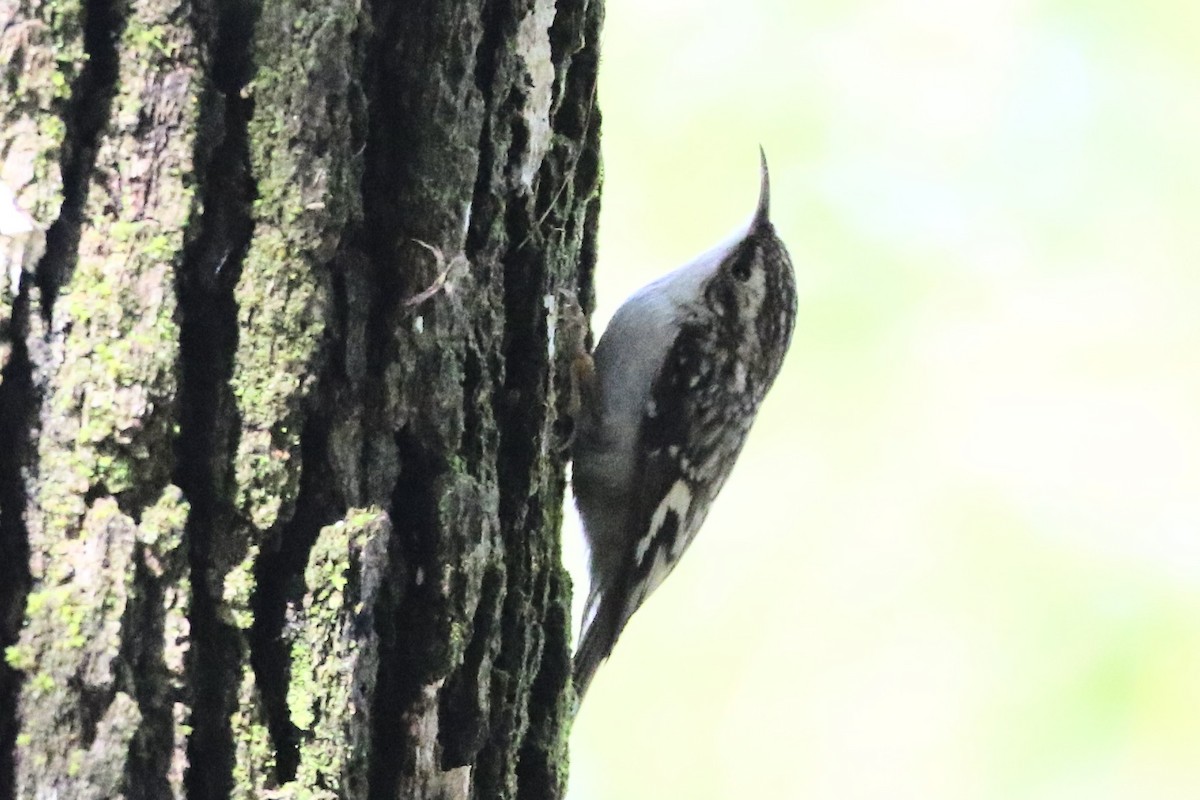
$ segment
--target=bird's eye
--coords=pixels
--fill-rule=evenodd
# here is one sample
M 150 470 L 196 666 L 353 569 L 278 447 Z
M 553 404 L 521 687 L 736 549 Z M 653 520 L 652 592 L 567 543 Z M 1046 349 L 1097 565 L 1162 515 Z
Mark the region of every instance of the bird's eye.
M 750 279 L 755 254 L 753 248 L 742 248 L 734 257 L 730 267 L 730 271 L 739 281 L 744 282 Z

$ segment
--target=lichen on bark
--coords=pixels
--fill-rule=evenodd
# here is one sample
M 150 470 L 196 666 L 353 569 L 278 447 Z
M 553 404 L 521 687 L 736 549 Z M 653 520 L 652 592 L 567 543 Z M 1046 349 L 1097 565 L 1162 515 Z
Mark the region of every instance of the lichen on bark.
M 355 82 L 360 3 L 350 0 L 329 3 L 266 0 L 253 42 L 259 70 L 246 90 L 265 112 L 252 117 L 248 129 L 252 170 L 258 191 L 254 207 L 254 236 L 235 291 L 240 333 L 232 384 L 243 426 L 235 466 L 239 504 L 257 529 L 268 530 L 294 502 L 300 468 L 301 403 L 313 387 L 330 303 L 329 265 L 348 222 L 360 216 L 355 189 L 361 178 L 361 154 L 355 150 L 355 114 L 361 111 L 361 90 Z
M 184 682 L 183 657 L 188 644 L 186 548 L 182 536 L 187 507 L 173 485 L 146 512 L 141 526 L 120 510 L 112 498 L 99 499 L 88 509 L 74 538 L 57 540 L 46 571 L 26 602 L 26 623 L 18 643 L 5 651 L 8 663 L 26 674 L 21 697 L 22 731 L 18 738 L 21 793 L 53 789 L 66 797 L 109 797 L 128 791 L 127 781 L 166 775 L 174 755 L 175 694 Z
M 177 382 L 178 333 L 172 269 L 192 211 L 189 177 L 195 121 L 191 99 L 196 74 L 188 27 L 163 28 L 170 51 L 147 52 L 136 35 L 139 25 L 160 24 L 172 11 L 166 4 L 135 2 L 121 9 L 129 21 L 114 42 L 104 15 L 86 21 L 87 58 L 67 47 L 65 63 L 85 62 L 68 85 L 68 97 L 49 105 L 65 121 L 60 164 L 74 183 L 63 189 L 63 214 L 49 228 L 49 244 L 37 277 L 43 306 L 24 305 L 40 400 L 35 468 L 29 470 L 31 501 L 25 513 L 33 586 L 26 603 L 24 628 L 9 660 L 27 666 L 20 698 L 17 789 L 31 794 L 52 785 L 65 796 L 106 797 L 135 785 L 169 784 L 177 721 L 188 717 L 176 699 L 188 637 L 188 571 L 182 533 L 187 504 L 170 482 Z M 32 281 L 21 281 L 22 296 L 34 297 Z M 53 322 L 47 330 L 35 323 L 39 312 Z
M 379 661 L 378 637 L 373 628 L 377 603 L 386 582 L 396 579 L 387 551 L 392 528 L 386 512 L 378 508 L 352 510 L 346 519 L 323 528 L 311 552 L 305 572 L 306 591 L 299 607 L 293 610 L 295 621 L 291 638 L 291 677 L 287 700 L 291 719 L 300 731 L 299 762 L 295 780 L 296 796 L 366 797 L 365 775 L 370 745 L 370 703 Z

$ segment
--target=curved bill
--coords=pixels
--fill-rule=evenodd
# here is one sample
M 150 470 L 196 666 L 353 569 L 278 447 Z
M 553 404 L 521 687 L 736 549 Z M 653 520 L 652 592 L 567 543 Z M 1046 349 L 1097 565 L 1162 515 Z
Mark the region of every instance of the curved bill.
M 765 152 L 760 144 L 760 165 L 761 163 L 760 193 L 757 207 L 753 221 L 755 225 L 769 221 L 770 184 L 768 167 Z

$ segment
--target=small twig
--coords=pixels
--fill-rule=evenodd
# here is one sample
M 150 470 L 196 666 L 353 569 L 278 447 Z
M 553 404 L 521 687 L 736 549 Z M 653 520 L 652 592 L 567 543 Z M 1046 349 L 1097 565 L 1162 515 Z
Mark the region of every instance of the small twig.
M 440 249 L 413 237 L 412 241 L 429 251 L 434 256 L 436 265 L 439 271 L 433 283 L 425 289 L 404 301 L 405 307 L 411 307 L 419 305 L 432 297 L 444 288 L 448 294 L 453 286 L 447 284 L 452 270 L 457 266 L 465 266 L 467 260 L 461 254 L 454 257 L 448 262 Z

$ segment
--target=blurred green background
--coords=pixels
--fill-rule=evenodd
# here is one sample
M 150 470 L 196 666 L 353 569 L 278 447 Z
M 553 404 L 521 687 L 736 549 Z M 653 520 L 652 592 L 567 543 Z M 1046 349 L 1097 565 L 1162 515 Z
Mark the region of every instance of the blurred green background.
M 572 800 L 715 798 L 1088 800 L 1200 798 L 1200 4 L 1193 2 L 929 0 L 608 1 L 601 83 L 605 164 L 597 330 L 629 292 L 718 241 L 750 217 L 757 191 L 757 146 L 764 145 L 772 167 L 773 216 L 796 264 L 800 312 L 792 350 L 733 476 L 683 563 L 633 620 L 592 688 L 572 736 Z M 584 582 L 578 531 L 568 527 L 566 547 L 582 601 Z

